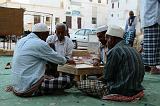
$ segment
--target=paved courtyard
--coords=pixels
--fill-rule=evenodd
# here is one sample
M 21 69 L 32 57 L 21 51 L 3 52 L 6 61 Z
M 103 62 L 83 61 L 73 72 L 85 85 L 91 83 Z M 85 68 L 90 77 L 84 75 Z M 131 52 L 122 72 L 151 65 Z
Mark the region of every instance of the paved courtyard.
M 146 90 L 145 91 L 145 95 L 143 99 L 142 100 L 129 103 L 120 102 L 106 101 L 100 100 L 95 98 L 89 97 L 83 94 L 78 90 L 76 88 L 72 88 L 68 90 L 67 90 L 63 93 L 59 94 L 57 93 L 53 95 L 49 96 L 32 97 L 28 98 L 24 98 L 18 97 L 12 94 L 13 93 L 8 93 L 4 91 L 6 85 L 9 85 L 11 81 L 11 72 L 10 68 L 9 70 L 4 69 L 6 63 L 11 61 L 12 57 L 0 56 L 0 79 L 1 77 L 0 84 L 0 106 L 159 106 L 160 104 L 160 99 L 159 101 L 160 95 L 160 75 L 151 75 L 148 73 L 145 74 L 144 80 L 143 84 Z

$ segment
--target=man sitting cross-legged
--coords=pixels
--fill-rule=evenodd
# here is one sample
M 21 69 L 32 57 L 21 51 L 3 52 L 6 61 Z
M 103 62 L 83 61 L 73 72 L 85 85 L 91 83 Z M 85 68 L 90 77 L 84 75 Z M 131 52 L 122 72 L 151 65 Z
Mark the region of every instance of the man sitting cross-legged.
M 143 87 L 141 84 L 143 80 L 144 74 L 144 66 L 139 53 L 133 48 L 125 44 L 125 40 L 124 42 L 123 37 L 124 32 L 123 29 L 117 26 L 109 26 L 107 31 L 106 34 L 108 41 L 108 48 L 109 50 L 107 56 L 107 61 L 105 65 L 103 76 L 101 79 L 97 80 L 83 80 L 79 82 L 78 83 L 78 89 L 85 93 L 89 95 L 94 96 L 105 99 L 108 99 L 108 96 L 112 94 L 115 94 L 123 96 L 133 96 L 138 94 L 142 92 L 144 88 Z
M 49 30 L 46 25 L 42 23 L 38 23 L 33 26 L 32 33 L 31 33 L 25 37 L 19 40 L 14 51 L 13 59 L 12 63 L 12 85 L 8 87 L 7 87 L 6 91 L 13 91 L 14 94 L 18 96 L 22 96 L 22 97 L 38 95 L 43 94 L 50 94 L 55 92 L 55 90 L 60 89 L 65 89 L 70 88 L 72 84 L 71 85 L 70 77 L 68 76 L 60 77 L 54 78 L 56 77 L 51 77 L 45 76 L 45 70 L 47 61 L 62 65 L 66 63 L 74 63 L 74 61 L 70 60 L 68 60 L 63 56 L 60 55 L 51 48 L 45 41 L 48 36 L 49 32 Z

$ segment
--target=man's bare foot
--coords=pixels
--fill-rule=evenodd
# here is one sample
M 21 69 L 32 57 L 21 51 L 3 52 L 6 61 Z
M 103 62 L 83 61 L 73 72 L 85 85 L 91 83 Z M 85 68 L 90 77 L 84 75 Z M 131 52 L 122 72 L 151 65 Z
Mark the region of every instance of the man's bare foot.
M 55 78 L 51 75 L 44 75 L 44 78 L 49 80 Z
M 5 89 L 6 92 L 12 92 L 13 91 L 13 87 L 10 85 L 8 85 Z
M 150 73 L 153 74 L 160 74 L 160 69 L 155 66 L 154 66 L 152 67 L 151 68 L 151 69 Z

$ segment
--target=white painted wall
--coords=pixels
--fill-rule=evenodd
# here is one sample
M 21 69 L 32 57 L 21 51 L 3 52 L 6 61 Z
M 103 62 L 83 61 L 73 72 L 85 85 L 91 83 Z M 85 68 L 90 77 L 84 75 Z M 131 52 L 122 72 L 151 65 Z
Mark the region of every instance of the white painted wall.
M 82 11 L 81 9 L 83 19 L 82 17 L 82 28 L 89 28 L 93 27 L 91 21 L 92 23 L 92 9 L 91 5 L 87 3 L 83 3 L 82 6 Z
M 6 2 L 6 0 L 0 0 L 0 3 L 2 3 Z
M 62 0 L 29 0 L 31 4 L 36 5 L 48 6 L 55 7 L 60 7 L 60 1 Z
M 88 1 L 90 0 L 84 0 L 82 3 L 81 14 L 82 12 L 82 28 L 95 28 L 99 26 L 103 25 L 107 23 L 107 18 L 106 20 L 107 14 L 106 15 L 107 10 L 106 4 L 105 0 L 102 0 L 102 3 L 98 3 L 98 0 L 94 0 L 91 2 Z M 96 17 L 97 19 L 97 24 L 92 24 L 92 17 Z M 96 6 L 96 10 L 91 8 L 95 8 Z M 92 11 L 93 10 L 95 11 Z
M 12 2 L 25 3 L 30 3 L 30 0 L 11 0 Z
M 106 11 L 106 7 L 102 7 L 100 5 L 97 9 L 97 27 L 104 25 L 108 24 L 107 23 L 107 15 L 105 9 Z M 104 11 L 103 12 L 103 10 L 104 10 Z

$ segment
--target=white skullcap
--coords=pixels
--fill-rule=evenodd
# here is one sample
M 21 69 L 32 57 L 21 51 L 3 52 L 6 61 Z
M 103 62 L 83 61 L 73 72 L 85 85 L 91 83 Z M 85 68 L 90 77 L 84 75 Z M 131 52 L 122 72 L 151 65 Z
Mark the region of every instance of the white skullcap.
M 124 30 L 120 27 L 115 25 L 112 25 L 108 26 L 108 28 L 106 34 L 107 35 L 113 36 L 121 38 L 123 38 L 124 34 Z
M 45 32 L 49 31 L 49 29 L 46 24 L 42 23 L 39 23 L 35 24 L 32 28 L 32 32 Z
M 96 31 L 97 33 L 105 31 L 107 31 L 107 28 L 109 28 L 105 25 L 98 27 Z

